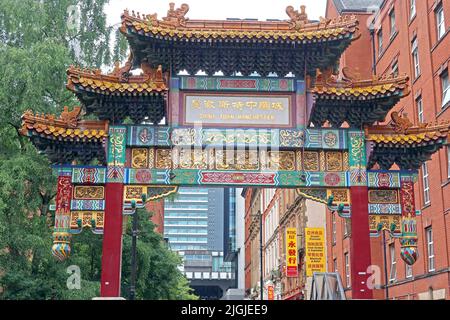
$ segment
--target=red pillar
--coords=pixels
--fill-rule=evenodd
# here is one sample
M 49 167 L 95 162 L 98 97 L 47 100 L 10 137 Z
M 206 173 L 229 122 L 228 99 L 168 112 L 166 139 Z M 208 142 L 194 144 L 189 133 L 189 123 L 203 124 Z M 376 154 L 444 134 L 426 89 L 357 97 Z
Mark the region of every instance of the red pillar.
M 102 262 L 101 285 L 101 297 L 120 297 L 121 273 L 122 249 L 123 216 L 122 211 L 123 199 L 123 191 L 124 187 L 122 183 L 107 183 L 105 189 L 106 194 L 105 197 L 105 216 L 103 242 Z
M 373 292 L 367 285 L 367 281 L 370 276 L 367 272 L 368 268 L 371 264 L 371 254 L 369 228 L 368 201 L 368 188 L 364 186 L 356 186 L 350 188 L 352 203 L 351 228 L 351 250 L 350 254 L 351 262 L 351 277 L 352 299 L 373 299 Z

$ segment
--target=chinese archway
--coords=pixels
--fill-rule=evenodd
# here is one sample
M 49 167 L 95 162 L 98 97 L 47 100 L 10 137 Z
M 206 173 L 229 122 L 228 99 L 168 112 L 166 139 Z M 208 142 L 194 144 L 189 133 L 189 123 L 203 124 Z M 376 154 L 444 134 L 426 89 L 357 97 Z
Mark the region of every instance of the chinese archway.
M 337 73 L 339 60 L 346 48 L 359 37 L 357 20 L 353 15 L 315 22 L 309 21 L 303 6 L 299 11 L 287 7 L 288 21 L 224 20 L 190 20 L 186 17 L 189 7 L 185 4 L 178 8 L 171 4 L 165 18 L 124 11 L 120 30 L 129 40 L 131 54 L 124 67 L 116 65 L 112 73 L 69 67 L 67 87 L 79 98 L 81 106 L 70 110 L 66 107 L 60 116 L 38 114 L 28 111 L 23 115 L 22 134 L 28 136 L 36 147 L 48 156 L 58 177 L 53 253 L 61 261 L 70 255 L 70 237 L 87 227 L 103 236 L 101 291 L 103 297 L 120 297 L 120 286 L 123 216 L 131 212 L 132 201 L 143 207 L 143 193 L 149 201 L 177 192 L 177 186 L 243 187 L 297 188 L 305 197 L 327 204 L 344 218 L 352 218 L 351 261 L 352 295 L 354 299 L 371 299 L 373 293 L 366 285 L 370 263 L 370 237 L 379 235 L 381 229 L 388 229 L 392 236 L 400 239 L 402 258 L 411 266 L 417 259 L 417 242 L 414 185 L 419 167 L 448 141 L 450 123 L 423 124 L 416 128 L 403 114 L 389 113 L 399 100 L 409 94 L 408 76 L 360 79 L 347 69 Z M 82 120 L 83 115 L 95 115 L 98 120 Z M 377 125 L 390 119 L 390 125 Z M 206 75 L 195 75 L 202 70 Z M 189 75 L 180 75 L 183 70 Z

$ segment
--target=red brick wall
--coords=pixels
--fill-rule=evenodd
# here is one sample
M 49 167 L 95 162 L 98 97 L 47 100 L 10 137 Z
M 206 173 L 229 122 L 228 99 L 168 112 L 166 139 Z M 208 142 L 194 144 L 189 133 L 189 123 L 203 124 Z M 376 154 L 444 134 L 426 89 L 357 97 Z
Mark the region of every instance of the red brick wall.
M 158 200 L 156 201 L 151 201 L 146 204 L 146 210 L 153 213 L 152 219 L 151 217 L 152 222 L 156 225 L 155 231 L 162 235 L 164 234 L 164 200 Z
M 439 71 L 446 68 L 450 60 L 450 0 L 442 0 L 447 34 L 439 41 L 437 40 L 436 21 L 434 7 L 436 0 L 416 1 L 417 13 L 414 19 L 409 19 L 409 0 L 391 0 L 384 3 L 378 21 L 383 31 L 383 52 L 379 53 L 377 39 L 376 43 L 376 75 L 388 74 L 392 72 L 392 64 L 397 58 L 400 74 L 405 73 L 410 76 L 411 94 L 400 101 L 393 110 L 406 112 L 413 123 L 418 124 L 418 113 L 415 99 L 420 95 L 423 99 L 425 123 L 450 119 L 450 107 L 441 110 L 442 89 Z M 445 148 L 434 155 L 428 164 L 431 203 L 425 206 L 423 192 L 422 172 L 419 173 L 419 180 L 415 188 L 417 209 L 422 211 L 422 215 L 418 217 L 419 259 L 413 267 L 413 279 L 405 279 L 405 265 L 399 254 L 400 244 L 398 240 L 395 241 L 397 268 L 397 280 L 389 289 L 389 297 L 418 299 L 418 294 L 426 292 L 431 288 L 435 290 L 446 289 L 446 298 L 450 300 L 450 275 L 448 271 L 450 266 L 450 183 L 447 170 L 448 165 L 447 150 Z M 360 27 L 363 36 L 349 47 L 343 57 L 341 66 L 360 67 L 364 64 L 372 66 L 372 45 L 366 24 L 361 22 Z M 337 242 L 336 246 L 328 245 L 329 253 L 329 266 L 332 267 L 333 258 L 337 257 L 339 271 L 343 271 L 343 258 L 346 248 L 343 232 L 338 223 Z M 435 273 L 428 273 L 425 229 L 432 225 L 435 255 Z M 372 263 L 384 268 L 382 239 L 371 239 Z M 411 44 L 414 34 L 418 38 L 421 75 L 415 80 L 411 51 Z M 397 34 L 391 38 L 389 14 L 393 8 L 395 10 Z M 338 14 L 331 1 L 328 0 L 327 17 L 334 17 Z M 327 216 L 327 233 L 331 238 L 331 218 Z M 375 290 L 375 297 L 384 299 L 384 290 Z M 388 249 L 387 258 L 389 263 L 390 257 Z M 388 274 L 391 266 L 388 262 Z M 381 281 L 384 283 L 384 274 Z

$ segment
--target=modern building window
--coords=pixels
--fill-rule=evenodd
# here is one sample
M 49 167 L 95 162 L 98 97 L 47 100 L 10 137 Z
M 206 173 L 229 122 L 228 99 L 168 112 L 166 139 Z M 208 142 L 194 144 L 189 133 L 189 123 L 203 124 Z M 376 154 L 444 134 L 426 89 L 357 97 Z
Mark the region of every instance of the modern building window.
M 424 123 L 424 114 L 423 101 L 422 96 L 419 96 L 416 100 L 417 111 L 418 115 L 418 120 L 420 123 Z
M 383 31 L 380 27 L 380 29 L 378 33 L 378 46 L 379 52 L 378 52 L 380 56 L 383 52 Z
M 390 19 L 390 23 L 391 39 L 394 36 L 397 30 L 396 29 L 396 22 L 395 9 L 392 9 L 389 15 Z
M 398 77 L 399 73 L 399 70 L 398 61 L 395 61 L 392 66 L 392 74 L 394 77 Z
M 390 271 L 390 278 L 389 276 L 390 282 L 392 282 L 396 281 L 397 273 L 396 264 L 397 264 L 396 260 L 395 249 L 395 245 L 394 243 L 390 245 L 389 244 L 389 249 L 391 262 Z
M 336 232 L 337 234 L 336 225 L 336 217 L 334 213 L 332 215 L 332 242 L 334 246 L 336 243 Z
M 344 237 L 347 237 L 348 235 L 348 219 L 343 219 L 344 233 Z
M 349 253 L 345 253 L 344 257 L 345 259 L 345 270 L 346 282 L 346 286 L 348 289 L 351 285 L 350 270 L 350 266 Z
M 405 276 L 407 279 L 412 278 L 413 274 L 413 270 L 412 266 L 405 263 Z
M 435 264 L 434 245 L 433 237 L 432 228 L 430 227 L 425 230 L 426 232 L 427 249 L 428 261 L 428 272 L 432 272 L 435 271 Z
M 438 7 L 436 10 L 436 24 L 437 28 L 438 40 L 439 40 L 444 36 L 446 31 L 445 22 L 444 12 L 442 4 L 438 6 Z
M 450 87 L 449 74 L 447 69 L 441 76 L 441 80 L 443 93 L 442 100 L 442 108 L 446 107 L 450 102 Z
M 412 20 L 416 15 L 416 0 L 410 0 L 410 20 Z
M 420 65 L 419 51 L 418 44 L 418 40 L 416 36 L 412 42 L 412 56 L 414 71 L 414 77 L 417 78 L 420 76 L 421 72 Z
M 424 204 L 427 205 L 429 205 L 431 201 L 430 196 L 430 192 L 429 175 L 428 168 L 426 163 L 425 162 L 422 166 L 423 187 Z

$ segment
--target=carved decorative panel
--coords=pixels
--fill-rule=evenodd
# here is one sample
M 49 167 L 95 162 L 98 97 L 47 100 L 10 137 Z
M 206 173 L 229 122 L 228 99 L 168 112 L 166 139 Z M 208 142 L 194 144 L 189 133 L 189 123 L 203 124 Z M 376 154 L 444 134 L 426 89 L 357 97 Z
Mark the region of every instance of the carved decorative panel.
M 399 203 L 398 191 L 396 190 L 369 190 L 369 203 L 384 204 L 395 204 Z
M 131 164 L 132 168 L 138 169 L 142 169 L 150 167 L 149 166 L 149 150 L 146 148 L 133 148 L 132 151 L 132 157 Z
M 169 149 L 157 149 L 156 152 L 156 168 L 159 169 L 171 169 L 173 160 L 172 155 L 172 151 Z
M 105 196 L 104 191 L 104 187 L 102 186 L 76 186 L 74 189 L 74 199 L 87 199 L 100 200 L 104 199 Z
M 319 154 L 318 152 L 306 151 L 303 154 L 304 159 L 303 160 L 303 166 L 305 171 L 319 171 Z
M 326 171 L 330 171 L 335 172 L 343 171 L 343 167 L 342 154 L 341 152 L 326 152 Z

